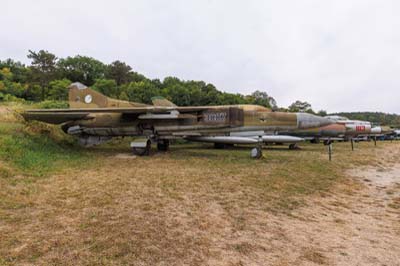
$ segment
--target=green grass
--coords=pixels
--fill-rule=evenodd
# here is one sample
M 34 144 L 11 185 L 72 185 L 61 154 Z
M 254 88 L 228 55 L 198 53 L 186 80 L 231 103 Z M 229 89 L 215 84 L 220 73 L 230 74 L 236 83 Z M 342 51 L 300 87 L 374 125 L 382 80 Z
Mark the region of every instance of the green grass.
M 82 155 L 78 152 L 74 151 L 70 148 L 56 143 L 48 137 L 33 136 L 29 136 L 22 134 L 17 134 L 10 136 L 2 136 L 0 140 L 2 148 L 0 151 L 0 157 L 6 161 L 11 163 L 19 169 L 34 176 L 41 176 L 66 164 L 70 165 L 74 162 L 78 162 Z
M 60 169 L 71 166 L 81 160 L 87 160 L 85 153 L 78 147 L 66 136 L 62 136 L 58 128 L 52 128 L 38 123 L 26 125 L 17 121 L 15 122 L 0 122 L 0 158 L 20 171 L 24 174 L 32 176 L 43 176 L 47 174 L 52 173 Z M 6 170 L 0 168 L 0 176 L 5 176 L 9 175 Z

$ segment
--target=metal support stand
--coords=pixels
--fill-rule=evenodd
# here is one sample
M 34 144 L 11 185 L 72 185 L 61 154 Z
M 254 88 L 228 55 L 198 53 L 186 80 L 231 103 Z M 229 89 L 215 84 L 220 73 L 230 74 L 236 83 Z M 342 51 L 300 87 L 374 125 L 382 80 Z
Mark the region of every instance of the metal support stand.
M 351 146 L 353 152 L 354 150 L 354 142 L 352 137 L 351 139 Z
M 331 142 L 328 146 L 328 149 L 329 161 L 333 160 L 332 159 L 332 144 Z
M 374 136 L 374 145 L 377 146 L 377 143 L 376 136 Z

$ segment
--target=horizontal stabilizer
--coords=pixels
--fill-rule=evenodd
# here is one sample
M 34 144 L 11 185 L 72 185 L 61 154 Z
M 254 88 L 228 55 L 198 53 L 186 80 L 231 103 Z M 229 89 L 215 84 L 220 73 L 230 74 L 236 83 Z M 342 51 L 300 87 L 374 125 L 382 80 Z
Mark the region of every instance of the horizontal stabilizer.
M 54 124 L 61 124 L 70 121 L 85 119 L 90 114 L 86 112 L 59 112 L 55 113 L 47 112 L 24 112 L 26 113 L 22 113 L 23 118 L 28 121 L 35 120 L 47 123 Z

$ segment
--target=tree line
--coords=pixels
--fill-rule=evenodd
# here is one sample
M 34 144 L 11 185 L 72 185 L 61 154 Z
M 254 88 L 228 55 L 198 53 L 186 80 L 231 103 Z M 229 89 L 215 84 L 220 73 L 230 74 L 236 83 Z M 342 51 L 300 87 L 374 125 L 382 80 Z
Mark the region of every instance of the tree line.
M 272 108 L 277 108 L 276 100 L 263 91 L 258 90 L 250 95 L 235 94 L 219 91 L 213 84 L 202 81 L 185 81 L 175 77 L 167 77 L 162 80 L 156 79 L 150 79 L 139 73 L 133 71 L 132 67 L 125 63 L 117 60 L 109 64 L 104 63 L 91 57 L 78 55 L 73 57 L 59 58 L 55 55 L 47 51 L 41 50 L 37 52 L 30 50 L 27 56 L 31 61 L 30 65 L 26 65 L 12 59 L 0 60 L 0 100 L 7 101 L 22 99 L 29 101 L 43 101 L 47 100 L 64 101 L 68 100 L 68 85 L 73 82 L 80 82 L 110 97 L 125 100 L 147 103 L 151 103 L 151 98 L 155 96 L 163 96 L 180 106 L 197 105 L 249 104 L 257 104 Z

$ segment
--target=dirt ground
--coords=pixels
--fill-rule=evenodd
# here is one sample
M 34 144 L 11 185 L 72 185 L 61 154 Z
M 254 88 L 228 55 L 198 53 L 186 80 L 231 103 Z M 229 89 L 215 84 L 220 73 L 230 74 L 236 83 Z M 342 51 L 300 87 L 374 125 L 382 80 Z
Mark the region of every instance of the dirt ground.
M 347 193 L 331 194 L 316 198 L 309 202 L 308 207 L 302 208 L 293 213 L 295 219 L 286 217 L 269 222 L 267 231 L 274 233 L 268 237 L 275 239 L 269 248 L 271 252 L 265 262 L 278 265 L 313 265 L 317 264 L 338 265 L 400 265 L 400 164 L 395 162 L 400 155 L 398 147 L 389 148 L 381 157 L 383 162 L 390 156 L 392 160 L 379 166 L 362 166 L 348 171 L 349 175 L 360 184 L 359 188 L 351 190 Z M 257 265 L 261 260 L 253 264 Z
M 130 170 L 125 166 L 135 163 L 136 158 L 121 154 L 116 155 L 99 169 L 83 171 L 75 176 L 58 175 L 51 178 L 44 186 L 36 202 L 39 207 L 33 209 L 29 215 L 33 222 L 18 228 L 19 237 L 25 239 L 10 252 L 16 256 L 38 249 L 39 265 L 54 264 L 72 265 L 76 263 L 83 265 L 97 264 L 132 265 L 381 265 L 393 266 L 400 265 L 400 166 L 395 160 L 400 154 L 397 146 L 386 148 L 383 156 L 390 156 L 391 160 L 376 166 L 360 166 L 347 171 L 352 181 L 340 186 L 335 190 L 309 197 L 305 206 L 294 210 L 289 214 L 276 214 L 250 204 L 243 208 L 238 206 L 236 189 L 219 196 L 232 199 L 233 203 L 224 204 L 217 199 L 209 198 L 214 192 L 200 187 L 195 192 L 180 194 L 175 191 L 162 191 L 167 186 L 132 178 L 132 176 L 144 174 L 145 170 Z M 90 253 L 94 250 L 112 258 L 120 253 L 128 257 L 121 261 L 109 260 L 93 261 Z M 109 180 L 107 173 L 102 173 L 101 169 L 109 169 L 116 178 Z M 179 174 L 182 169 L 168 169 Z M 79 200 L 73 197 L 78 194 L 84 194 Z M 21 265 L 38 265 L 27 261 Z M 209 174 L 204 168 L 205 177 Z M 166 169 L 157 169 L 160 173 Z M 111 170 L 118 163 L 118 168 Z
M 327 194 L 310 200 L 306 207 L 298 209 L 289 216 L 272 216 L 265 213 L 253 213 L 251 229 L 242 231 L 240 235 L 220 235 L 215 238 L 215 248 L 221 247 L 222 243 L 230 243 L 243 250 L 243 256 L 228 252 L 222 256 L 227 261 L 209 260 L 210 265 L 273 265 L 385 265 L 390 266 L 400 265 L 400 164 L 389 163 L 382 167 L 360 167 L 348 171 L 354 180 L 358 181 L 360 186 L 347 192 Z M 216 206 L 210 206 L 209 211 L 218 224 L 224 224 Z M 254 251 L 250 256 L 246 256 L 246 248 Z M 396 149 L 395 155 L 400 157 L 400 152 Z M 227 230 L 226 224 L 222 226 Z

